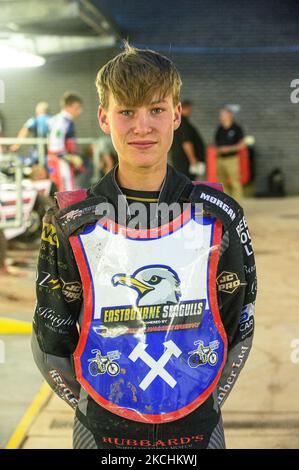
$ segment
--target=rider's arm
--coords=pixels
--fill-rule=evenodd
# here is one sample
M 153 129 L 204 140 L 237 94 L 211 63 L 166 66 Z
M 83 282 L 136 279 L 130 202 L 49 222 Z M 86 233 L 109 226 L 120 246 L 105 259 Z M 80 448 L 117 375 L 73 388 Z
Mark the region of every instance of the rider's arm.
M 37 302 L 33 322 L 32 349 L 35 361 L 41 372 L 53 390 L 72 407 L 76 406 L 80 388 L 79 384 L 76 380 L 72 363 L 72 356 L 78 341 L 78 334 L 77 323 L 82 303 L 81 292 L 76 289 L 77 294 L 73 294 L 72 286 L 76 283 L 81 283 L 79 274 L 69 242 L 56 224 L 55 215 L 57 208 L 53 207 L 45 214 L 37 271 L 36 290 Z
M 227 361 L 217 386 L 218 398 L 219 405 L 222 405 L 225 401 L 236 381 L 248 357 L 252 344 L 254 325 L 254 306 L 256 295 L 256 271 L 253 250 L 247 225 L 243 212 L 241 209 L 239 214 L 231 224 L 227 231 L 223 234 L 217 274 L 218 283 L 218 299 L 222 320 L 227 334 L 228 342 L 228 354 Z M 230 280 L 235 280 L 235 285 L 240 284 L 237 288 L 229 284 Z
M 28 120 L 19 131 L 17 135 L 17 138 L 26 138 L 28 137 L 30 132 L 32 131 L 34 123 L 34 118 L 32 118 Z M 21 146 L 21 144 L 14 144 L 10 146 L 10 150 L 13 152 L 14 152 L 18 151 Z

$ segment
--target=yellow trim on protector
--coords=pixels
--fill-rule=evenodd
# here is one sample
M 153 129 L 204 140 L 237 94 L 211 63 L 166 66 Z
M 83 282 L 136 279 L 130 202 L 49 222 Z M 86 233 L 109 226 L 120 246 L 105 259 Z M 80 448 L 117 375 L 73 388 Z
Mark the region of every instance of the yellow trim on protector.
M 126 196 L 127 199 L 134 200 L 142 202 L 157 202 L 160 200 L 157 198 L 143 198 L 128 196 Z
M 0 317 L 0 334 L 31 334 L 32 332 L 32 326 L 31 322 L 27 322 L 5 317 Z
M 29 429 L 32 423 L 42 408 L 48 400 L 52 394 L 52 390 L 46 382 L 44 382 L 39 391 L 35 397 L 19 423 L 16 428 L 7 445 L 6 444 L 6 449 L 18 449 L 24 440 Z

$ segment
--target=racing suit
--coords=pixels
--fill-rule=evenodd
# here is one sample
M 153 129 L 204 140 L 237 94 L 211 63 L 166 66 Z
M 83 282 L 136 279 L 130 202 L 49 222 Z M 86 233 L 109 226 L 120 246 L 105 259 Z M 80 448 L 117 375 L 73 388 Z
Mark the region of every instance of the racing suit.
M 256 295 L 256 274 L 253 250 L 246 220 L 242 209 L 232 198 L 217 190 L 203 184 L 194 187 L 187 177 L 168 166 L 166 176 L 159 195 L 159 203 L 202 202 L 203 212 L 221 221 L 222 232 L 217 270 L 217 298 L 220 315 L 227 337 L 227 357 L 218 383 L 202 404 L 181 419 L 163 423 L 148 423 L 133 421 L 113 413 L 96 402 L 76 380 L 73 357 L 82 329 L 82 282 L 69 237 L 96 222 L 99 217 L 96 213 L 97 204 L 107 201 L 115 207 L 121 197 L 126 198 L 115 180 L 116 167 L 88 191 L 86 199 L 61 210 L 57 205 L 48 210 L 45 216 L 40 249 L 36 287 L 37 301 L 33 323 L 32 348 L 35 361 L 48 383 L 57 394 L 76 410 L 74 433 L 74 448 L 221 448 L 225 446 L 222 427 L 221 408 L 237 379 L 248 357 L 251 348 L 254 326 L 253 312 Z M 129 196 L 127 202 L 127 220 L 131 218 Z

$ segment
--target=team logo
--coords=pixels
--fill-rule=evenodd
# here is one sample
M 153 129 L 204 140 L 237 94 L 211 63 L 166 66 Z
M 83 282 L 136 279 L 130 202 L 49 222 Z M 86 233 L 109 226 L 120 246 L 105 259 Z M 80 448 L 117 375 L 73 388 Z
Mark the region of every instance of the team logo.
M 218 363 L 218 355 L 215 350 L 219 348 L 219 341 L 217 340 L 210 342 L 209 345 L 205 347 L 202 339 L 194 342 L 195 345 L 198 345 L 196 349 L 187 353 L 190 354 L 188 359 L 188 363 L 190 367 L 194 368 L 208 363 L 209 365 L 214 366 Z
M 124 274 L 117 274 L 113 276 L 112 283 L 114 286 L 121 285 L 135 289 L 138 295 L 136 302 L 137 307 L 138 306 L 164 304 L 177 304 L 181 296 L 180 281 L 176 272 L 169 267 L 160 265 L 143 267 L 134 272 L 132 276 Z
M 241 285 L 242 285 L 236 273 L 234 273 L 223 271 L 217 278 L 218 291 L 223 292 L 230 294 L 231 294 Z
M 136 300 L 133 305 L 120 305 L 116 307 L 103 307 L 101 313 L 102 325 L 93 327 L 94 331 L 98 334 L 103 336 L 108 335 L 114 325 L 118 330 L 120 335 L 122 328 L 126 334 L 135 333 L 140 328 L 144 329 L 146 324 L 146 332 L 163 331 L 175 329 L 197 328 L 201 323 L 206 301 L 202 299 L 188 300 L 184 301 L 180 300 L 182 295 L 180 285 L 181 283 L 178 274 L 170 267 L 163 265 L 149 265 L 138 269 L 132 275 L 121 273 L 114 275 L 111 280 L 112 285 L 117 288 L 121 288 L 133 289 L 137 295 Z
M 41 239 L 46 242 L 50 243 L 52 245 L 59 247 L 59 241 L 57 237 L 57 233 L 55 228 L 53 224 L 44 222 L 43 224 L 42 233 Z
M 174 341 L 171 340 L 163 343 L 165 350 L 157 362 L 146 350 L 148 345 L 140 342 L 138 343 L 129 356 L 129 359 L 135 362 L 140 359 L 151 369 L 139 384 L 139 386 L 143 391 L 147 389 L 149 385 L 153 382 L 156 377 L 159 376 L 173 389 L 177 383 L 177 382 L 172 375 L 168 373 L 164 367 L 170 359 L 173 356 L 177 358 L 181 355 L 182 351 L 176 344 Z
M 96 357 L 88 359 L 89 365 L 88 367 L 90 375 L 95 376 L 107 373 L 111 376 L 118 375 L 120 371 L 120 367 L 116 360 L 120 358 L 121 353 L 118 351 L 113 351 L 107 352 L 107 356 L 103 356 L 100 350 L 96 349 L 92 349 L 91 353 L 96 355 L 94 356 Z

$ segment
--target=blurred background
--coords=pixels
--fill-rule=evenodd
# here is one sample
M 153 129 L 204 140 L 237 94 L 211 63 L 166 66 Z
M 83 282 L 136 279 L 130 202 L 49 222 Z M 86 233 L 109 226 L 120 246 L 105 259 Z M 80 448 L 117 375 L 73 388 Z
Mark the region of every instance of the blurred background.
M 0 1 L 0 382 L 0 448 L 71 448 L 72 413 L 64 402 L 51 395 L 33 361 L 29 344 L 34 302 L 35 269 L 43 214 L 53 202 L 53 194 L 62 184 L 47 163 L 52 151 L 51 131 L 59 126 L 60 112 L 66 109 L 60 98 L 69 91 L 80 98 L 81 110 L 71 116 L 70 146 L 65 151 L 69 158 L 71 187 L 87 187 L 106 173 L 118 160 L 111 143 L 100 131 L 97 119 L 98 99 L 94 83 L 98 69 L 122 50 L 122 39 L 127 39 L 136 47 L 153 49 L 171 58 L 177 66 L 183 81 L 182 98 L 187 108 L 186 119 L 195 133 L 194 150 L 197 161 L 204 164 L 192 171 L 192 179 L 215 181 L 219 179 L 216 169 L 219 152 L 219 127 L 225 127 L 219 111 L 225 109 L 241 133 L 235 143 L 244 142 L 238 153 L 244 206 L 247 216 L 256 254 L 259 288 L 256 310 L 256 336 L 253 350 L 244 370 L 223 410 L 228 448 L 299 448 L 298 364 L 299 324 L 297 315 L 299 303 L 297 268 L 299 224 L 299 10 L 297 0 L 229 0 L 142 1 L 98 0 L 25 0 Z M 183 147 L 184 136 L 177 134 L 175 147 L 170 150 L 169 162 L 180 169 L 183 158 L 189 164 Z

